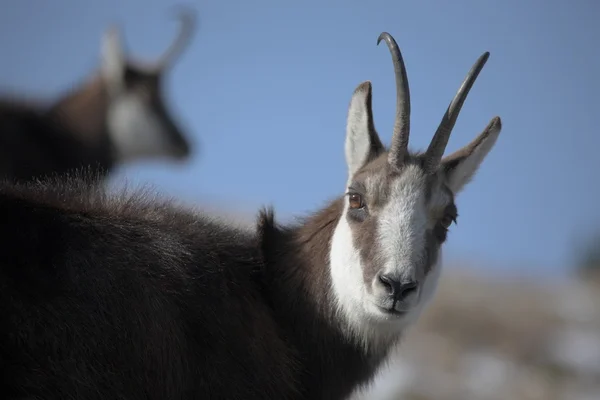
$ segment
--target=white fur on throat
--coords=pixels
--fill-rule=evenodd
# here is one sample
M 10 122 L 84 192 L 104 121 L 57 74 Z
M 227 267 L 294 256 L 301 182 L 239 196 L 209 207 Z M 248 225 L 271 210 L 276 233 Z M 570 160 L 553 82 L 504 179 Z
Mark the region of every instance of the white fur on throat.
M 354 245 L 351 227 L 346 217 L 348 205 L 346 200 L 342 217 L 336 227 L 331 241 L 330 262 L 330 273 L 332 281 L 332 289 L 340 322 L 348 338 L 357 342 L 367 350 L 384 351 L 399 338 L 402 332 L 415 323 L 424 308 L 433 298 L 441 272 L 441 249 L 438 254 L 438 258 L 425 279 L 421 281 L 422 286 L 418 294 L 412 300 L 410 311 L 402 318 L 386 316 L 373 304 L 372 294 L 368 292 L 363 276 L 363 266 L 358 249 Z M 387 269 L 396 263 L 398 269 L 412 275 L 411 266 L 400 258 L 407 252 L 394 245 L 383 256 Z M 392 220 L 384 222 L 383 226 L 389 226 L 395 222 L 397 225 L 407 227 L 409 231 L 412 218 L 399 214 Z M 400 233 L 398 237 L 386 235 L 397 234 L 384 227 L 379 236 L 387 243 L 398 243 L 397 239 L 404 237 L 409 233 Z M 408 203 L 414 200 L 409 196 L 402 205 L 392 205 L 392 209 L 406 207 L 405 211 L 410 212 Z M 415 245 L 423 245 L 422 240 L 409 242 Z M 392 201 L 402 204 L 402 197 Z
M 395 276 L 401 281 L 421 281 L 425 271 L 419 271 L 416 266 L 422 265 L 425 257 L 425 234 L 429 224 L 428 212 L 425 197 L 425 176 L 418 167 L 408 165 L 402 175 L 392 183 L 390 199 L 381 212 L 377 216 L 378 222 L 377 226 L 378 232 L 377 239 L 382 251 L 383 273 Z M 408 298 L 409 304 L 412 299 Z

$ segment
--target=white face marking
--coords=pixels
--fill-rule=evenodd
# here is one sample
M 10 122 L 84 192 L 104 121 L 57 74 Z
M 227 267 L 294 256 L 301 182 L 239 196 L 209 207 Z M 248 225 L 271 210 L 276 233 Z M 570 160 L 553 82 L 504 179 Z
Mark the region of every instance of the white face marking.
M 147 157 L 170 157 L 174 152 L 168 137 L 170 133 L 164 124 L 151 107 L 134 93 L 123 93 L 115 97 L 112 101 L 108 111 L 108 130 L 120 161 L 125 162 Z
M 330 257 L 330 270 L 332 281 L 332 288 L 338 312 L 346 326 L 348 335 L 366 347 L 384 347 L 397 338 L 402 331 L 417 320 L 424 307 L 432 298 L 439 278 L 441 267 L 438 259 L 425 277 L 425 232 L 429 225 L 428 210 L 425 202 L 424 177 L 418 168 L 409 167 L 393 184 L 388 203 L 380 212 L 369 217 L 377 219 L 377 236 L 378 245 L 383 251 L 376 263 L 382 265 L 382 272 L 394 274 L 399 277 L 415 279 L 419 282 L 419 289 L 395 307 L 407 312 L 402 316 L 391 316 L 385 313 L 376 304 L 377 296 L 365 281 L 363 271 L 365 267 L 362 262 L 359 250 L 355 247 L 352 228 L 346 217 L 349 202 L 346 198 L 343 216 L 336 227 L 332 238 Z M 366 180 L 367 191 L 373 193 L 368 187 L 376 184 L 377 179 Z
M 424 189 L 425 176 L 419 169 L 410 165 L 394 183 L 390 194 L 391 198 L 378 217 L 378 240 L 381 245 L 384 263 L 383 273 L 393 275 L 404 280 L 421 280 L 423 276 L 423 271 L 418 271 L 415 267 L 422 265 L 425 257 L 425 232 L 428 226 L 428 219 Z

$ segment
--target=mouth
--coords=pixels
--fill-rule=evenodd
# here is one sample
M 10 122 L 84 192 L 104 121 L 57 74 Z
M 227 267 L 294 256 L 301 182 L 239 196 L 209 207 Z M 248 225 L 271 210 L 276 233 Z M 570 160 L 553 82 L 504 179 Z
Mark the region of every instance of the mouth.
M 396 318 L 405 316 L 408 312 L 409 311 L 400 311 L 398 310 L 393 307 L 383 307 L 376 305 L 377 309 L 382 313 L 387 316 L 396 317 Z

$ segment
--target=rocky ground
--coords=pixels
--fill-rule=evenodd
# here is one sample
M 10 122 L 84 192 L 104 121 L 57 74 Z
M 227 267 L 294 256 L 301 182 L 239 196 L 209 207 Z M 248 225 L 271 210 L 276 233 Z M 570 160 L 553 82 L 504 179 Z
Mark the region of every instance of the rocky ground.
M 451 273 L 444 273 L 437 296 L 418 324 L 407 335 L 397 352 L 391 357 L 389 367 L 381 372 L 373 386 L 368 390 L 355 395 L 352 400 L 508 400 L 600 400 L 600 278 L 572 279 L 559 284 L 487 277 L 453 268 Z

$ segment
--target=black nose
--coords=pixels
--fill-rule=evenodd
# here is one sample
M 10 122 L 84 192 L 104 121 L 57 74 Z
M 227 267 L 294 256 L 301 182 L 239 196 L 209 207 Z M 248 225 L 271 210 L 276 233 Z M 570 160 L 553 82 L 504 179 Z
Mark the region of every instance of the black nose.
M 402 281 L 390 275 L 380 274 L 379 279 L 381 283 L 386 289 L 389 295 L 393 297 L 396 300 L 402 300 L 415 291 L 417 287 L 417 283 L 414 281 Z

